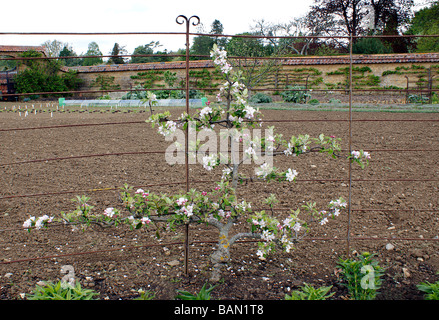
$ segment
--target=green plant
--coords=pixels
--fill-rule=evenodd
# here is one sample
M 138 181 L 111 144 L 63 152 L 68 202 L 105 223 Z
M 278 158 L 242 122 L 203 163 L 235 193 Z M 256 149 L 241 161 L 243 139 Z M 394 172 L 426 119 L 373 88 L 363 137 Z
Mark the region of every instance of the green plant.
M 306 101 L 306 99 L 311 97 L 311 95 L 307 93 L 305 87 L 301 86 L 288 86 L 286 91 L 282 92 L 281 95 L 283 98 L 285 102 L 300 103 L 302 103 Z
M 176 299 L 187 300 L 210 300 L 211 298 L 211 291 L 218 285 L 213 286 L 211 285 L 207 290 L 206 287 L 207 283 L 205 283 L 201 289 L 198 294 L 193 294 L 187 291 L 179 290 L 177 290 L 178 295 L 174 298 Z
M 340 104 L 341 102 L 341 100 L 333 98 L 332 97 L 329 101 L 329 103 L 336 104 Z
M 269 96 L 263 93 L 257 93 L 251 97 L 250 102 L 253 103 L 270 103 L 272 102 L 272 98 Z
M 292 292 L 291 296 L 290 296 L 286 294 L 285 296 L 285 300 L 325 300 L 333 296 L 335 294 L 333 293 L 329 293 L 330 289 L 331 291 L 332 286 L 327 287 L 313 288 L 315 287 L 304 282 L 304 287 L 303 285 L 300 289 L 302 290 L 296 290 Z
M 134 299 L 135 300 L 153 300 L 155 298 L 155 294 L 152 292 L 148 290 L 148 291 L 139 290 L 140 295 L 141 296 Z
M 342 284 L 346 286 L 352 298 L 356 300 L 374 300 L 382 283 L 381 277 L 384 269 L 380 267 L 378 261 L 373 259 L 374 254 L 364 252 L 356 257 L 355 259 L 348 259 L 344 260 L 340 258 L 338 265 L 341 269 L 341 273 L 343 280 Z
M 320 103 L 318 99 L 310 99 L 308 103 L 312 105 L 316 105 Z
M 409 95 L 407 99 L 409 103 L 427 103 L 428 101 L 428 97 L 420 95 L 412 94 L 410 95 Z
M 43 286 L 36 285 L 33 294 L 28 295 L 28 300 L 96 300 L 93 297 L 100 294 L 90 289 L 82 289 L 78 280 L 75 286 L 65 284 L 60 281 L 55 284 L 48 282 Z
M 111 76 L 110 76 L 98 75 L 95 80 L 92 81 L 91 86 L 94 87 L 99 87 L 99 90 L 103 90 L 104 91 L 116 89 L 116 90 L 120 89 L 120 85 L 119 84 L 115 84 L 115 77 Z
M 15 77 L 15 87 L 18 93 L 58 92 L 76 90 L 82 82 L 75 71 L 69 71 L 59 75 L 59 70 L 61 66 L 61 61 L 50 59 L 35 59 L 38 58 L 42 58 L 42 53 L 31 50 L 23 53 L 19 56 L 24 58 L 22 65 L 24 66 L 22 71 Z M 56 96 L 56 94 L 51 94 L 52 96 Z
M 439 300 L 439 281 L 437 281 L 434 283 L 430 283 L 427 281 L 428 282 L 424 282 L 417 285 L 417 288 L 421 291 L 425 292 L 425 300 Z

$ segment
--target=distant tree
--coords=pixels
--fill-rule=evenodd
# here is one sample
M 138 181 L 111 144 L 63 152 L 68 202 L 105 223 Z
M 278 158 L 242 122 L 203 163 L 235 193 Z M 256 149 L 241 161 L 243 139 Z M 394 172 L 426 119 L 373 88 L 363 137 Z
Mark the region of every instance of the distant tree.
M 314 41 L 313 39 L 295 38 L 293 37 L 308 36 L 312 34 L 312 30 L 308 28 L 306 17 L 298 17 L 286 23 L 272 23 L 268 22 L 263 19 L 255 22 L 257 23 L 252 28 L 253 32 L 258 35 L 267 36 L 265 42 L 271 45 L 275 54 L 278 55 L 287 55 L 292 54 L 307 55 L 310 44 Z M 272 38 L 278 36 L 283 38 Z
M 439 34 L 439 1 L 435 1 L 430 7 L 424 8 L 416 12 L 413 18 L 410 22 L 410 24 L 406 34 L 413 35 L 428 35 Z M 433 37 L 427 37 L 425 38 L 417 38 L 412 41 L 412 50 L 419 52 L 439 52 L 439 38 Z
M 247 88 L 250 99 L 251 97 L 253 88 L 264 82 L 268 77 L 279 70 L 280 66 L 278 60 L 264 59 L 258 59 L 260 58 L 273 55 L 274 51 L 271 44 L 264 45 L 262 38 L 244 37 L 234 37 L 227 43 L 226 48 L 228 52 L 230 61 L 234 68 L 239 69 L 242 74 L 242 78 L 241 80 Z M 240 35 L 249 36 L 255 35 L 250 33 L 244 33 Z M 239 57 L 240 58 L 231 58 L 234 56 Z
M 95 56 L 102 56 L 102 52 L 101 52 L 97 43 L 95 42 L 91 42 L 90 44 L 89 42 L 87 53 L 86 51 L 85 56 L 83 59 L 83 65 L 85 66 L 89 66 L 101 64 L 103 63 L 103 61 L 101 57 L 92 57 Z
M 367 0 L 314 0 L 314 4 L 310 9 L 324 19 L 330 16 L 334 18 L 333 33 L 340 35 L 348 35 L 352 34 L 354 36 L 360 35 L 364 33 L 364 26 L 361 25 L 362 20 L 367 13 L 366 8 Z
M 130 63 L 141 63 L 158 62 L 169 61 L 172 59 L 169 57 L 167 57 L 168 53 L 166 49 L 163 51 L 158 51 L 154 52 L 154 49 L 158 48 L 162 46 L 158 41 L 152 41 L 148 44 L 142 45 L 135 48 L 132 55 L 140 55 L 131 57 Z M 152 56 L 154 55 L 164 55 L 162 56 Z
M 192 55 L 199 55 L 208 56 L 214 44 L 214 40 L 212 37 L 206 36 L 198 36 L 194 38 L 193 43 L 190 49 L 191 56 Z M 207 57 L 196 57 L 199 59 L 207 59 Z
M 373 10 L 374 20 L 373 22 L 374 28 L 379 33 L 393 35 L 400 33 L 402 28 L 406 28 L 412 16 L 412 9 L 414 5 L 414 0 L 369 0 L 369 4 Z
M 17 92 L 22 93 L 34 93 L 53 92 L 72 91 L 77 89 L 81 82 L 76 73 L 72 71 L 65 73 L 60 73 L 61 62 L 55 59 L 31 59 L 22 61 L 25 66 L 24 70 L 17 75 L 15 79 Z M 20 55 L 23 57 L 42 57 L 41 52 L 31 51 L 27 51 Z
M 338 25 L 342 27 L 344 34 L 356 36 L 367 33 L 367 27 L 364 18 L 369 16 L 370 11 L 373 9 L 373 28 L 382 32 L 386 29 L 396 31 L 400 27 L 407 23 L 411 13 L 411 9 L 414 3 L 413 0 L 314 0 L 314 4 L 310 10 L 325 15 L 334 17 Z
M 80 58 L 65 58 L 59 60 L 66 66 L 77 66 L 82 64 L 82 59 Z M 66 45 L 65 45 L 63 49 L 60 51 L 59 56 L 60 57 L 76 57 L 77 55 L 73 50 L 72 48 Z
M 58 40 L 52 40 L 54 41 L 47 40 L 42 44 L 43 48 L 44 46 L 49 57 L 58 57 L 63 49 L 64 47 L 68 47 L 69 46 L 68 43 L 64 43 Z
M 353 46 L 352 50 L 354 54 L 381 54 L 392 53 L 392 49 L 384 44 L 383 41 L 378 38 L 363 38 L 354 43 Z
M 204 36 L 198 36 L 194 38 L 193 43 L 190 49 L 190 55 L 198 55 L 209 56 L 214 44 L 217 44 L 217 46 L 224 48 L 227 42 L 227 39 L 223 37 L 203 35 Z M 198 28 L 198 33 L 207 34 L 218 35 L 223 34 L 223 26 L 219 20 L 214 20 L 211 26 L 211 29 L 209 33 L 206 32 L 204 27 L 201 23 Z M 192 59 L 205 59 L 209 57 L 196 57 Z
M 226 46 L 226 50 L 230 56 L 235 56 L 258 57 L 263 57 L 269 55 L 274 52 L 272 45 L 264 46 L 262 38 L 254 38 L 250 36 L 257 36 L 257 34 L 253 33 L 246 32 L 246 33 L 237 34 L 245 37 L 234 37 L 228 42 Z
M 366 35 L 371 33 L 376 34 L 395 35 L 399 34 L 406 25 L 411 13 L 411 9 L 413 5 L 413 0 L 314 0 L 314 4 L 311 8 L 309 16 L 315 25 L 325 23 L 327 29 L 326 33 L 330 36 L 345 36 L 350 35 L 354 36 L 354 42 L 358 41 L 357 36 Z M 404 42 L 395 38 L 388 38 L 382 42 L 388 43 L 397 51 L 404 51 Z M 347 47 L 348 42 L 344 41 L 337 41 L 342 46 Z M 330 20 L 332 19 L 331 26 L 325 22 Z
M 158 42 L 151 41 L 149 44 L 138 46 L 134 49 L 133 54 L 134 55 L 152 55 L 154 51 L 153 50 L 158 44 Z M 151 62 L 151 57 L 137 56 L 132 56 L 131 59 L 130 63 L 144 63 Z
M 182 48 L 178 49 L 175 53 L 172 53 L 176 55 L 181 55 L 178 57 L 174 57 L 173 60 L 176 61 L 185 61 L 186 49 Z
M 127 53 L 127 51 L 124 46 L 121 46 L 117 43 L 115 43 L 111 52 L 110 53 L 111 56 L 108 61 L 108 64 L 124 64 L 126 59 L 120 55 L 126 55 Z
M 412 9 L 414 5 L 414 0 L 370 0 L 370 6 L 373 13 L 373 34 L 394 35 L 402 34 L 407 27 L 411 17 L 412 17 Z M 381 40 L 385 46 L 390 46 L 393 52 L 403 53 L 408 51 L 408 39 L 400 38 L 382 38 Z
M 223 35 L 224 28 L 222 24 L 219 20 L 215 19 L 212 24 L 210 33 L 213 34 Z M 225 48 L 226 42 L 227 44 L 227 40 L 225 37 L 221 37 L 218 36 L 214 37 L 213 38 L 213 42 L 220 48 Z

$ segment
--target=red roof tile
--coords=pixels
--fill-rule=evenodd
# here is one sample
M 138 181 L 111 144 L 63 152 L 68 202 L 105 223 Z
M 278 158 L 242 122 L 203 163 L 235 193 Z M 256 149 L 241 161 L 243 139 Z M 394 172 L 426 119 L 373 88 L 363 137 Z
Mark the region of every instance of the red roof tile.
M 81 73 L 96 72 L 138 71 L 149 70 L 185 69 L 185 61 L 178 61 L 174 62 L 147 63 L 131 64 L 109 65 L 65 67 L 64 71 L 75 70 Z M 388 54 L 366 55 L 353 55 L 353 64 L 369 64 L 392 63 L 424 63 L 426 62 L 439 63 L 439 53 L 411 53 L 409 54 Z M 343 64 L 349 64 L 349 56 L 345 55 L 343 56 L 315 56 L 293 57 L 281 59 L 282 65 L 320 65 Z M 197 61 L 190 61 L 189 68 L 212 68 L 214 66 L 211 60 L 199 60 Z
M 43 52 L 45 55 L 46 53 L 46 48 L 43 46 L 18 46 L 4 45 L 0 45 L 0 52 L 24 52 L 32 50 L 40 52 Z

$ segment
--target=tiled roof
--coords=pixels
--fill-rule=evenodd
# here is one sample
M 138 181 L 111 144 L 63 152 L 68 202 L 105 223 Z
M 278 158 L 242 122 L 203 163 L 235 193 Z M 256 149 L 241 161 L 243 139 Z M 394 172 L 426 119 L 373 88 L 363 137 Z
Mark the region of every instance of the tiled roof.
M 359 55 L 353 55 L 353 64 L 368 64 L 391 63 L 412 63 L 439 62 L 439 53 L 413 53 L 409 54 L 381 54 Z M 311 57 L 299 57 L 289 58 L 282 61 L 284 65 L 318 65 L 341 64 L 349 64 L 350 61 L 349 56 L 317 56 Z
M 175 62 L 145 63 L 135 64 L 108 65 L 86 66 L 66 67 L 62 68 L 66 71 L 69 70 L 75 70 L 82 73 L 129 71 L 159 70 L 178 69 L 185 69 L 185 61 L 177 61 Z M 366 55 L 353 55 L 353 64 L 369 64 L 392 63 L 424 63 L 428 62 L 435 63 L 439 63 L 439 53 L 412 53 L 408 54 L 388 54 Z M 349 56 L 315 56 L 293 57 L 281 59 L 282 65 L 320 65 L 343 64 L 349 64 Z M 214 66 L 211 60 L 200 60 L 198 61 L 190 61 L 189 68 L 212 68 Z
M 127 71 L 157 70 L 179 69 L 183 69 L 187 66 L 185 61 L 176 61 L 174 62 L 145 63 L 131 64 L 109 65 L 82 66 L 68 67 L 67 66 L 66 70 L 75 70 L 81 73 L 94 72 L 104 72 Z M 212 61 L 208 60 L 203 60 L 201 61 L 190 61 L 190 68 L 210 68 L 214 67 Z
M 18 46 L 4 45 L 0 45 L 0 52 L 24 52 L 32 50 L 45 53 L 46 55 L 46 50 L 44 46 Z

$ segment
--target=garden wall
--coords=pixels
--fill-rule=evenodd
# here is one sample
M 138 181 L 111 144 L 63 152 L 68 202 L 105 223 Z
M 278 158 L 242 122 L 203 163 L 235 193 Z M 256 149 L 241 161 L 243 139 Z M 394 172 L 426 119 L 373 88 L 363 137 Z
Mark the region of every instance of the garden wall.
M 386 89 L 390 92 L 400 90 L 435 89 L 439 88 L 439 78 L 435 76 L 439 73 L 439 53 L 429 53 L 427 54 L 357 55 L 353 55 L 353 89 L 370 93 L 368 90 L 379 90 Z M 272 91 L 281 90 L 290 85 L 298 85 L 305 86 L 310 89 L 333 90 L 348 89 L 349 73 L 349 56 L 342 56 L 320 57 L 310 56 L 312 57 L 297 57 L 279 60 L 280 67 L 271 73 L 266 79 L 254 89 Z M 137 85 L 141 84 L 150 89 L 157 89 L 168 87 L 164 80 L 164 72 L 169 71 L 176 74 L 177 79 L 173 87 L 184 87 L 185 71 L 185 61 L 173 62 L 96 66 L 63 68 L 63 70 L 76 70 L 83 81 L 80 91 L 115 89 L 122 91 L 131 90 Z M 191 61 L 189 70 L 190 76 L 190 87 L 211 92 L 205 89 L 214 89 L 219 79 L 211 61 Z M 106 86 L 95 82 L 99 76 L 106 78 Z M 83 97 L 99 97 L 101 93 L 86 93 Z M 120 91 L 117 95 L 123 95 Z

